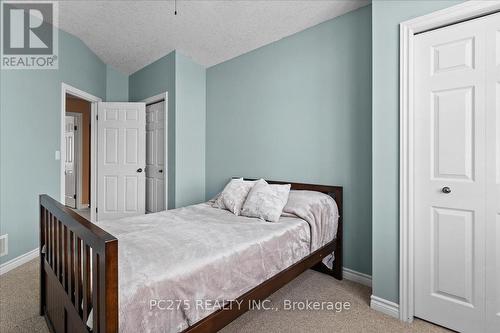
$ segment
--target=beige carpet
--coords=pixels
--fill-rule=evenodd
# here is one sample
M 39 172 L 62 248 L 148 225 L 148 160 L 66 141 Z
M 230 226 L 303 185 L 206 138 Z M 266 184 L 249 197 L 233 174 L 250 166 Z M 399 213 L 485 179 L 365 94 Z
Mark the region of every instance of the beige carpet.
M 370 288 L 345 280 L 340 282 L 326 275 L 313 271 L 307 271 L 274 294 L 269 298 L 273 303 L 265 303 L 279 310 L 255 310 L 248 312 L 223 329 L 222 333 L 245 332 L 364 332 L 384 333 L 397 332 L 419 332 L 432 333 L 449 331 L 421 320 L 416 320 L 413 324 L 409 325 L 370 309 L 369 306 Z M 39 285 L 39 269 L 37 259 L 26 264 L 1 276 L 0 281 L 0 329 L 1 333 L 14 332 L 49 332 L 44 319 L 38 315 Z M 296 311 L 283 310 L 284 300 L 303 301 L 307 300 L 317 301 L 349 302 L 351 306 L 349 310 L 345 310 L 337 313 L 330 310 L 316 311 L 312 310 Z

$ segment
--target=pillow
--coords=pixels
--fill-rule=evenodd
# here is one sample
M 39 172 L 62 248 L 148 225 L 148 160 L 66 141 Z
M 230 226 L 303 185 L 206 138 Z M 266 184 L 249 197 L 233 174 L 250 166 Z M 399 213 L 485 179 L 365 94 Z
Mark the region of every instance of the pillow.
M 257 181 L 250 191 L 241 211 L 241 215 L 249 217 L 257 217 L 272 222 L 278 222 L 284 207 L 287 203 L 291 185 L 290 184 L 282 185 L 271 185 L 262 179 Z
M 213 199 L 212 197 L 213 203 L 212 201 L 211 205 L 213 208 L 226 209 L 223 202 L 222 195 L 223 192 L 219 192 Z M 227 185 L 226 183 L 226 187 L 234 180 L 243 180 L 243 178 L 233 178 Z
M 230 211 L 235 215 L 239 215 L 244 202 L 250 190 L 254 185 L 256 181 L 246 181 L 241 178 L 233 179 L 229 182 L 221 193 L 212 205 L 215 208 L 226 209 Z

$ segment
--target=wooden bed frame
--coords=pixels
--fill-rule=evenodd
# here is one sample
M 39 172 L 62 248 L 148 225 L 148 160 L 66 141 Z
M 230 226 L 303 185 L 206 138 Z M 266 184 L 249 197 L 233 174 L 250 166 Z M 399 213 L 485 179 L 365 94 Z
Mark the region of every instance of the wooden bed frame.
M 118 240 L 114 237 L 86 219 L 47 195 L 40 195 L 40 315 L 44 316 L 51 332 L 60 333 L 91 332 L 86 324 L 90 309 L 93 309 L 93 332 L 117 333 L 118 329 Z M 330 195 L 336 200 L 340 215 L 338 226 L 337 238 L 271 278 L 237 298 L 240 307 L 228 307 L 215 312 L 186 329 L 185 333 L 206 332 L 216 332 L 248 310 L 250 301 L 264 299 L 309 268 L 313 268 L 342 280 L 342 206 L 343 192 L 342 187 L 271 181 L 267 181 L 272 184 L 290 184 L 293 190 L 310 190 L 322 192 Z M 322 259 L 334 250 L 335 258 L 333 269 L 328 269 L 321 263 Z

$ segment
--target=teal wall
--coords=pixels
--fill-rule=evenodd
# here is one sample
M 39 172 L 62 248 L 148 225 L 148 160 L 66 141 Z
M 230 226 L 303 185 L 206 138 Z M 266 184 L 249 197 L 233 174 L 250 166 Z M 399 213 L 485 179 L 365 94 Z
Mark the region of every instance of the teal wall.
M 128 93 L 129 88 L 128 85 L 128 75 L 122 73 L 115 69 L 110 65 L 106 65 L 106 102 L 128 102 L 129 98 Z
M 55 160 L 55 151 L 60 149 L 61 81 L 105 99 L 106 95 L 106 65 L 77 38 L 60 30 L 59 35 L 59 70 L 0 70 L 0 234 L 9 233 L 9 255 L 0 258 L 0 264 L 32 250 L 38 246 L 39 219 L 38 194 L 45 193 L 60 199 L 60 161 Z
M 211 197 L 222 189 L 229 176 L 263 177 L 270 179 L 338 185 L 344 186 L 344 266 L 371 275 L 372 240 L 371 223 L 371 107 L 372 101 L 371 70 L 371 7 L 368 6 L 336 18 L 208 69 L 207 80 L 206 184 L 207 197 Z
M 173 51 L 155 62 L 132 74 L 129 78 L 129 101 L 138 101 L 168 91 L 169 100 L 168 105 L 168 146 L 169 208 L 173 208 L 201 202 L 205 197 L 205 120 L 206 116 L 205 107 L 205 93 L 206 87 L 205 68 L 195 63 L 177 51 Z
M 175 133 L 176 113 L 175 109 L 176 97 L 175 89 L 176 85 L 175 69 L 176 57 L 176 52 L 174 51 L 129 76 L 129 100 L 132 102 L 137 102 L 164 92 L 168 91 L 168 172 L 168 205 L 170 209 L 176 207 L 175 200 L 175 187 L 176 175 L 175 162 L 176 150 Z
M 177 52 L 176 57 L 176 161 L 176 189 L 175 193 L 176 207 L 180 207 L 203 202 L 205 198 L 205 142 L 206 120 L 206 71 L 204 67 L 195 63 L 187 57 Z
M 372 276 L 373 294 L 384 299 L 395 302 L 399 302 L 399 125 L 399 23 L 458 3 L 463 1 L 431 1 L 417 0 L 395 1 L 397 0 L 383 1 L 376 0 L 372 2 L 373 64 L 373 238 L 373 272 Z

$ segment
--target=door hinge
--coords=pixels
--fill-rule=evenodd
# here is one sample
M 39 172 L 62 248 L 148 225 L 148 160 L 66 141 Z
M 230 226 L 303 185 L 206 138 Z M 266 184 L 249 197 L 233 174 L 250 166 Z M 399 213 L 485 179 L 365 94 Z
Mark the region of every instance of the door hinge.
M 96 214 L 98 212 L 98 208 L 96 206 Z
M 74 131 L 77 131 L 77 126 L 74 126 Z
M 76 199 L 77 197 L 75 193 L 74 196 L 73 196 L 76 201 Z
M 96 120 L 98 120 L 98 115 L 96 115 Z

